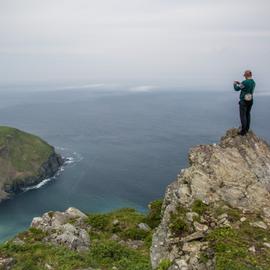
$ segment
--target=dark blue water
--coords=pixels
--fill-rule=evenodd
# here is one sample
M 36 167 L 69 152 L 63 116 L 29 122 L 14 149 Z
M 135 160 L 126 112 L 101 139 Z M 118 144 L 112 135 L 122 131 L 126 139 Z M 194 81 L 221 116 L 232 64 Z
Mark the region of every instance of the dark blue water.
M 32 218 L 50 210 L 63 210 L 70 206 L 77 207 L 87 212 L 106 211 L 121 207 L 134 207 L 142 211 L 146 210 L 148 202 L 163 196 L 167 184 L 173 181 L 179 170 L 187 165 L 187 157 L 188 149 L 193 145 L 217 142 L 228 128 L 238 126 L 238 115 L 237 94 L 232 91 L 224 92 L 169 91 L 169 90 L 139 93 L 121 91 L 117 92 L 95 92 L 87 90 L 82 90 L 31 92 L 23 91 L 15 92 L 10 90 L 0 92 L 0 124 L 16 127 L 40 136 L 56 147 L 58 151 L 64 155 L 73 159 L 72 163 L 66 166 L 60 176 L 53 181 L 39 189 L 26 192 L 0 204 L 0 242 L 29 226 Z M 270 141 L 269 106 L 270 96 L 258 96 L 253 107 L 252 125 L 257 134 Z

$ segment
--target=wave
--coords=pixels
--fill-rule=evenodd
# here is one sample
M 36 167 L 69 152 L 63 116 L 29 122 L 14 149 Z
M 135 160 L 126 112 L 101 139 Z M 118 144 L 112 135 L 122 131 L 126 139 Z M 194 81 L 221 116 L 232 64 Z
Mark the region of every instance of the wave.
M 70 155 L 66 157 L 63 154 L 64 164 L 61 166 L 60 166 L 58 170 L 55 174 L 55 175 L 49 178 L 47 178 L 43 180 L 37 184 L 32 186 L 28 186 L 28 187 L 22 189 L 23 192 L 26 192 L 32 190 L 39 189 L 49 183 L 57 179 L 65 169 L 67 167 L 76 164 L 82 160 L 84 158 L 79 153 L 75 152 L 74 152 Z M 68 150 L 68 149 L 61 147 L 57 147 L 55 148 L 62 151 L 60 152 L 64 152 Z
M 25 188 L 23 188 L 23 192 L 26 192 L 30 190 L 37 189 L 38 189 L 45 185 L 49 182 L 55 179 L 56 178 L 55 176 L 50 178 L 45 179 L 36 185 L 27 187 Z

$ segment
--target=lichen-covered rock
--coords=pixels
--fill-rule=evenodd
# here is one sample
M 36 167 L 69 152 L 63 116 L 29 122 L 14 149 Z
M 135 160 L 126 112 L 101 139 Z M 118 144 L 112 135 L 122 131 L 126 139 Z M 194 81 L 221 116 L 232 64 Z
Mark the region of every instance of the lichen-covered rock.
M 0 269 L 7 270 L 12 269 L 12 267 L 15 262 L 16 261 L 12 258 L 8 258 L 2 257 L 0 255 Z
M 87 218 L 87 216 L 79 210 L 75 208 L 70 208 L 63 212 L 50 212 L 46 213 L 41 217 L 36 217 L 32 220 L 31 227 L 39 229 L 46 233 L 47 235 L 44 241 L 52 243 L 59 245 L 63 245 L 67 247 L 72 250 L 80 251 L 84 251 L 88 250 L 90 244 L 90 240 L 89 235 L 85 229 L 81 226 L 81 222 Z
M 255 221 L 256 227 L 267 228 L 270 224 L 270 147 L 265 141 L 257 137 L 252 131 L 245 136 L 237 136 L 237 129 L 230 129 L 217 145 L 200 145 L 191 149 L 189 155 L 190 167 L 182 170 L 176 181 L 169 185 L 166 191 L 162 209 L 162 219 L 160 224 L 153 236 L 151 251 L 151 260 L 153 268 L 156 269 L 162 260 L 169 259 L 172 263 L 171 269 L 214 269 L 215 257 L 211 255 L 205 262 L 198 259 L 203 252 L 212 253 L 204 236 L 216 228 L 236 228 L 246 221 L 246 216 L 239 216 L 239 220 L 235 222 L 238 216 L 229 217 L 226 213 L 215 217 L 215 207 L 221 203 L 228 205 L 223 210 L 225 212 L 235 208 L 244 213 L 254 213 L 261 217 L 262 221 Z M 179 206 L 185 213 L 180 217 L 184 219 L 177 225 L 172 225 L 172 215 L 176 216 Z M 173 229 L 181 229 L 177 236 L 179 241 L 175 241 Z M 203 205 L 193 205 L 197 201 L 201 201 Z M 212 211 L 205 210 L 207 206 Z
M 151 228 L 145 223 L 139 223 L 138 226 L 138 228 L 142 230 L 147 232 L 151 231 Z
M 76 218 L 87 219 L 87 215 L 82 212 L 79 210 L 73 207 L 68 208 L 65 212 L 65 214 L 69 216 L 71 218 Z

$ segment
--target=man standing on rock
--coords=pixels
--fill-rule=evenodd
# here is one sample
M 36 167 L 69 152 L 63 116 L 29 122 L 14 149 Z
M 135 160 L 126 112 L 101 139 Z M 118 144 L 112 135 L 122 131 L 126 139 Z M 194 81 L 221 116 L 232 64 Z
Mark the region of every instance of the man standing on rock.
M 234 87 L 235 91 L 241 91 L 240 94 L 239 108 L 240 114 L 241 125 L 241 129 L 238 134 L 243 136 L 249 131 L 250 125 L 250 113 L 253 103 L 253 95 L 256 83 L 255 82 L 252 77 L 252 73 L 250 70 L 246 70 L 244 74 L 245 80 L 240 83 L 239 81 L 234 81 Z

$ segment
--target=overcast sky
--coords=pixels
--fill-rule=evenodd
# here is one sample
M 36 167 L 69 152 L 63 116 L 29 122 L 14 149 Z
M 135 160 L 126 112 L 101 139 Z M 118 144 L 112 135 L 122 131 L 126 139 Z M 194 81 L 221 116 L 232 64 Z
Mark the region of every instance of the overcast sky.
M 148 0 L 22 0 L 0 0 L 0 83 L 53 82 L 94 84 L 132 82 L 143 85 L 196 85 L 225 84 L 234 79 L 240 79 L 244 69 L 251 68 L 263 89 L 269 76 L 270 42 L 270 0 Z

